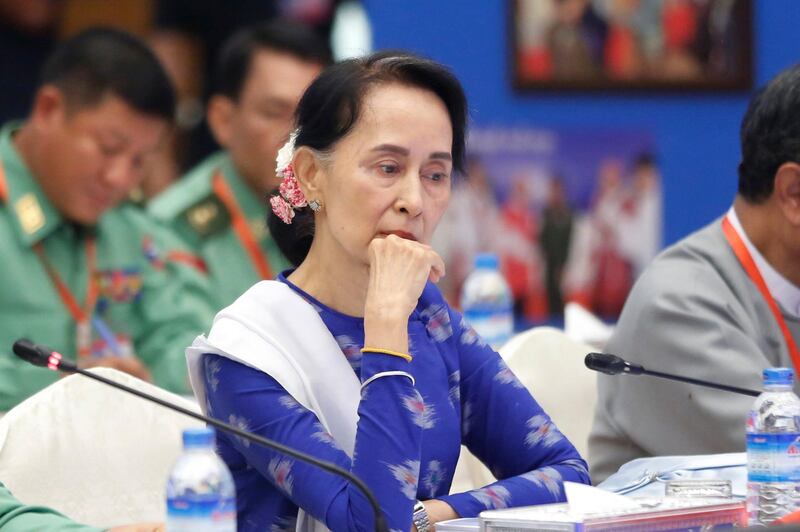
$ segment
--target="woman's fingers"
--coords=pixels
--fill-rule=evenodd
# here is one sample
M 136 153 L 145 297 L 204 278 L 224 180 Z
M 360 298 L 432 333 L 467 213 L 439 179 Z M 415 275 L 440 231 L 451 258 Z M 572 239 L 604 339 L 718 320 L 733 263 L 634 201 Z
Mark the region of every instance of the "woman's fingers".
M 440 255 L 431 249 L 430 252 L 432 254 L 431 269 L 430 278 L 432 282 L 437 282 L 446 275 L 446 271 L 444 262 Z
M 368 303 L 373 299 L 398 306 L 406 316 L 412 312 L 428 280 L 436 282 L 444 276 L 445 268 L 443 260 L 430 246 L 410 240 L 403 239 L 395 235 L 390 235 L 384 238 L 374 239 L 370 245 L 370 262 L 371 276 L 368 294 Z

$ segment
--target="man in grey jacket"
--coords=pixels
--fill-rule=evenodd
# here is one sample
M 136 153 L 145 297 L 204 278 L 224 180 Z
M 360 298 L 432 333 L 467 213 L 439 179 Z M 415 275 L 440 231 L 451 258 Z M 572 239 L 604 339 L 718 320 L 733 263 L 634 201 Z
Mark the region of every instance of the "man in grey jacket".
M 643 273 L 628 298 L 618 324 L 606 350 L 649 368 L 759 390 L 763 368 L 778 366 L 799 368 L 796 352 L 800 337 L 800 89 L 800 64 L 781 73 L 752 99 L 741 126 L 742 159 L 740 163 L 738 193 L 729 212 L 663 252 Z M 589 445 L 589 460 L 593 481 L 602 481 L 629 460 L 647 456 L 703 454 L 744 451 L 745 422 L 754 398 L 650 377 L 598 376 L 599 398 Z

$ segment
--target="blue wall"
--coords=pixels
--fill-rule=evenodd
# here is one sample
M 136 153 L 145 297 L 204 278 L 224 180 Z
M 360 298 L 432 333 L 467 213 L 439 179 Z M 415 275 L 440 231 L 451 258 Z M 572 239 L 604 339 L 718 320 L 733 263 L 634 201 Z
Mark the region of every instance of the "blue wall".
M 373 25 L 375 48 L 402 48 L 419 52 L 451 66 L 464 84 L 470 100 L 473 121 L 478 124 L 500 124 L 554 127 L 645 128 L 653 133 L 663 174 L 665 224 L 664 231 L 665 243 L 671 243 L 722 214 L 730 204 L 736 190 L 736 169 L 739 157 L 738 128 L 748 100 L 746 93 L 700 93 L 609 96 L 595 95 L 516 94 L 511 87 L 507 27 L 506 0 L 364 0 Z M 800 60 L 800 43 L 797 29 L 800 25 L 800 0 L 754 0 L 755 74 L 757 84 L 761 85 L 782 69 Z

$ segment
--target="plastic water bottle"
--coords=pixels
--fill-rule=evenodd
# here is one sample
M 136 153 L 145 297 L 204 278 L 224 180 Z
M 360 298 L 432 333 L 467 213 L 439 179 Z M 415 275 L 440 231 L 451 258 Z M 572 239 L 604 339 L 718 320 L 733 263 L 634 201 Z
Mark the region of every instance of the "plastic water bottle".
M 483 340 L 497 349 L 513 335 L 513 303 L 510 289 L 498 268 L 498 255 L 487 253 L 477 255 L 474 264 L 474 270 L 469 274 L 464 283 L 461 295 L 461 303 L 465 318 Z
M 747 446 L 748 488 L 747 503 L 749 525 L 769 525 L 772 521 L 798 509 L 800 500 L 800 398 L 793 392 L 794 372 L 791 368 L 768 368 L 763 371 L 764 391 L 756 400 L 747 420 Z
M 230 472 L 225 464 L 215 453 L 215 432 L 209 428 L 186 429 L 183 433 L 184 451 L 173 468 L 167 483 L 167 518 L 166 527 L 168 532 L 236 532 L 236 519 L 235 486 Z

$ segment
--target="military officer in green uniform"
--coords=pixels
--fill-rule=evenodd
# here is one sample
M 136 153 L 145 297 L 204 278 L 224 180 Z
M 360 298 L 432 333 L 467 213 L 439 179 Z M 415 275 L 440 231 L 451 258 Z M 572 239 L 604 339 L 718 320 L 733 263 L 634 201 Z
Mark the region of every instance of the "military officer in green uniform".
M 183 264 L 189 256 L 176 237 L 145 216 L 142 210 L 124 203 L 124 199 L 141 178 L 148 154 L 156 149 L 168 130 L 174 107 L 174 92 L 163 70 L 150 50 L 139 40 L 117 30 L 89 30 L 63 43 L 46 63 L 29 118 L 23 123 L 5 124 L 0 132 L 0 255 L 2 259 L 0 290 L 0 412 L 8 409 L 55 380 L 57 374 L 28 365 L 13 355 L 11 345 L 18 337 L 30 337 L 89 367 L 100 365 L 118 368 L 180 394 L 189 391 L 183 348 L 207 328 L 213 313 L 207 281 L 193 268 Z
M 217 308 L 225 307 L 258 280 L 271 278 L 289 266 L 266 229 L 267 194 L 280 183 L 275 174 L 275 157 L 291 131 L 295 108 L 305 89 L 329 60 L 329 49 L 308 27 L 286 22 L 269 22 L 246 28 L 233 35 L 222 49 L 217 66 L 215 93 L 209 101 L 207 116 L 210 128 L 217 141 L 225 150 L 211 156 L 149 203 L 149 213 L 171 226 L 203 261 L 199 265 L 208 275 L 215 293 Z

